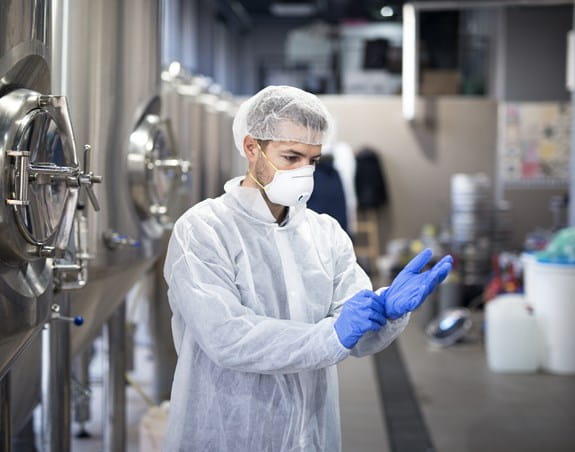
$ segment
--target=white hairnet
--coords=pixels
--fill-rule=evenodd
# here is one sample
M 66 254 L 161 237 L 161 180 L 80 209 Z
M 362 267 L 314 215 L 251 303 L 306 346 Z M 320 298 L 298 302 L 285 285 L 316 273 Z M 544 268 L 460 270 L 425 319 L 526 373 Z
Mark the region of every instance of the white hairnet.
M 234 142 L 240 153 L 244 156 L 243 143 L 244 139 L 247 135 L 260 140 L 283 141 L 293 141 L 315 145 L 324 145 L 330 141 L 334 126 L 332 117 L 317 96 L 297 88 L 286 86 L 268 86 L 247 100 L 240 106 L 233 123 Z

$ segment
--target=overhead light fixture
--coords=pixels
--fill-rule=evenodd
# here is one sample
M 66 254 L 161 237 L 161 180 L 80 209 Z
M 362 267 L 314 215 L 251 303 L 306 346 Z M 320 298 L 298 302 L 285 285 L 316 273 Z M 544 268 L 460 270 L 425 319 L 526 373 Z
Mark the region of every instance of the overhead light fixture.
M 386 18 L 391 17 L 394 15 L 394 11 L 392 7 L 388 6 L 383 6 L 380 11 L 380 14 L 381 16 Z
M 287 17 L 304 17 L 311 16 L 317 13 L 317 5 L 315 1 L 282 0 L 284 1 L 275 1 L 270 6 L 270 11 L 273 15 Z
M 566 84 L 569 91 L 575 92 L 575 30 L 569 30 L 567 38 L 567 61 Z
M 418 38 L 417 21 L 417 12 L 413 4 L 404 4 L 403 9 L 403 34 L 402 67 L 402 109 L 404 118 L 410 121 L 415 118 L 417 90 L 418 56 L 417 42 Z

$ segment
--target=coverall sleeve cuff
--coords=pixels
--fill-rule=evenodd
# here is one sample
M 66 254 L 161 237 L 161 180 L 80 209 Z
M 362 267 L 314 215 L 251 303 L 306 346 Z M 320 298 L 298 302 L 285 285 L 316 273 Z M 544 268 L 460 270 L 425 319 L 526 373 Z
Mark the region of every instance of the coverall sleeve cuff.
M 387 322 L 388 328 L 392 329 L 393 331 L 400 330 L 402 331 L 407 325 L 409 321 L 411 314 L 412 313 L 408 312 L 406 313 L 400 317 L 395 319 L 388 319 Z
M 381 295 L 383 292 L 387 290 L 389 286 L 384 286 L 382 287 L 381 287 L 375 290 L 375 292 L 377 295 Z
M 334 358 L 334 364 L 348 357 L 351 353 L 351 349 L 346 348 L 340 341 L 337 335 L 337 333 L 334 327 L 335 319 L 330 319 L 329 324 L 329 330 L 330 332 L 327 338 L 326 345 L 328 352 L 332 354 Z

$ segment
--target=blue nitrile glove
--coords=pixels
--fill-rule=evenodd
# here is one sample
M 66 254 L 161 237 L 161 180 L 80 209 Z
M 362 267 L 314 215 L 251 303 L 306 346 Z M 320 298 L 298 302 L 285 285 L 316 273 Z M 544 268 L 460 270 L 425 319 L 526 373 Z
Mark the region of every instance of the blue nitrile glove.
M 410 261 L 392 282 L 388 289 L 383 292 L 379 297 L 380 302 L 384 305 L 384 314 L 387 319 L 392 320 L 399 318 L 405 314 L 414 310 L 421 305 L 428 295 L 446 278 L 452 267 L 453 259 L 450 255 L 445 256 L 430 270 L 421 273 L 421 271 L 429 261 L 433 252 L 429 249 L 425 249 Z
M 334 325 L 337 334 L 340 341 L 346 348 L 350 349 L 354 347 L 362 336 L 368 331 L 379 331 L 386 322 L 384 314 L 384 306 L 377 298 L 376 294 L 369 290 L 363 290 L 355 295 L 344 303 L 342 310 Z

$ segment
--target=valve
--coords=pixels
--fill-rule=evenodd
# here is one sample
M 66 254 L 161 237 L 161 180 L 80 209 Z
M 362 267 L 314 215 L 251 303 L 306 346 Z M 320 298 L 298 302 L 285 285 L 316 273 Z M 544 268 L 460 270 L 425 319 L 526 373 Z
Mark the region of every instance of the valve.
M 68 322 L 73 324 L 78 327 L 84 325 L 84 320 L 83 316 L 78 316 L 72 317 L 62 316 L 60 312 L 60 305 L 54 303 L 51 307 L 52 314 L 51 315 L 51 320 L 59 320 Z
M 103 238 L 105 243 L 108 248 L 113 250 L 122 247 L 131 247 L 138 248 L 141 246 L 141 242 L 130 237 L 124 234 L 121 234 L 115 231 L 109 230 L 103 233 Z

